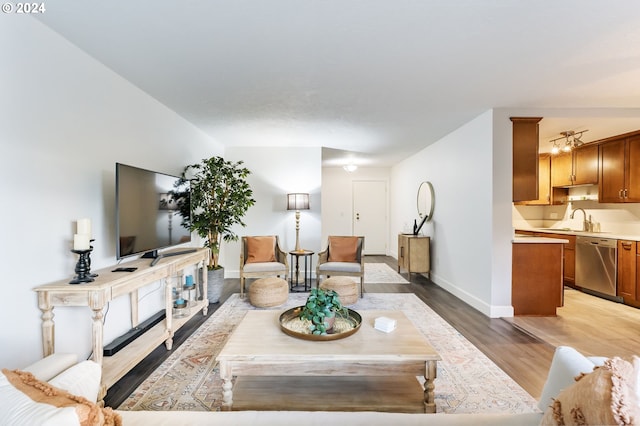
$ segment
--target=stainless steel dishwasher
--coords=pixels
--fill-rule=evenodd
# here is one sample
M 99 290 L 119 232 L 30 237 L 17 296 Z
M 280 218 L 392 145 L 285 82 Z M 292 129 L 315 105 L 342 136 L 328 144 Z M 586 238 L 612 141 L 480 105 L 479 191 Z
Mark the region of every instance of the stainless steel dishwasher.
M 621 302 L 621 298 L 617 297 L 617 240 L 597 237 L 576 236 L 576 262 L 575 285 L 586 291 L 605 298 Z

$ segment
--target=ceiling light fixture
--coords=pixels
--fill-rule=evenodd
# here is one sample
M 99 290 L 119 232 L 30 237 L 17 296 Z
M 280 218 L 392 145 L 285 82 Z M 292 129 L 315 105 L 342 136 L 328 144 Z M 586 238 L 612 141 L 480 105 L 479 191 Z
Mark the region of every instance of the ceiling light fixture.
M 358 166 L 352 163 L 349 164 L 345 165 L 344 164 L 343 169 L 346 171 L 350 173 L 351 173 L 357 170 Z
M 568 130 L 559 133 L 563 136 L 548 141 L 553 144 L 551 151 L 552 154 L 557 154 L 561 152 L 570 152 L 572 149 L 583 145 L 584 143 L 581 139 L 583 133 L 587 132 L 589 130 L 585 130 L 578 132 L 572 130 Z M 559 141 L 564 140 L 564 144 L 559 143 Z

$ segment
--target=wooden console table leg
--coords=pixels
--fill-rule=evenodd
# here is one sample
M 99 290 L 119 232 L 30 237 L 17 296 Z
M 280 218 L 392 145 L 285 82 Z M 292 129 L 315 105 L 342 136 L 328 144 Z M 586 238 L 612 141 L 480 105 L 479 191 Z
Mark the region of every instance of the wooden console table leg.
M 424 395 L 425 413 L 436 413 L 436 406 L 434 396 L 434 391 L 435 387 L 434 382 L 437 372 L 437 361 L 427 361 L 426 365 L 425 378 L 425 386 Z
M 38 292 L 38 303 L 39 309 L 43 312 L 41 317 L 42 321 L 41 327 L 42 329 L 42 341 L 43 357 L 53 354 L 55 349 L 54 336 L 53 306 L 51 305 L 48 292 Z
M 173 301 L 172 297 L 173 277 L 171 277 L 164 279 L 165 291 L 165 311 L 166 315 L 165 319 L 166 331 L 168 333 L 168 337 L 165 341 L 165 345 L 167 350 L 172 350 L 174 332 L 173 327 Z
M 92 344 L 93 348 L 93 360 L 102 366 L 103 354 L 103 313 L 102 306 L 98 308 L 92 308 L 93 313 L 92 318 L 92 330 L 93 340 Z
M 220 362 L 219 366 L 221 379 L 223 380 L 223 398 L 221 410 L 226 411 L 230 411 L 232 407 L 233 401 L 233 393 L 232 374 L 231 369 L 226 362 Z
M 206 316 L 208 312 L 208 275 L 207 270 L 208 258 L 208 254 L 204 261 L 203 259 L 202 266 L 202 274 L 199 275 L 202 277 L 202 300 L 204 301 L 203 314 Z M 242 286 L 241 289 L 242 291 Z

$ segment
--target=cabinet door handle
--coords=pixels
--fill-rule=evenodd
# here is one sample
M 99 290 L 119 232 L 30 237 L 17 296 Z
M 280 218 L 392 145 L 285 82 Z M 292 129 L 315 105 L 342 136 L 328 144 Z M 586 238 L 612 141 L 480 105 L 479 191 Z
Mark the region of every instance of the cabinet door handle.
M 626 250 L 630 250 L 632 246 L 632 243 L 628 242 L 621 242 L 622 247 Z
M 625 200 L 627 197 L 628 199 L 628 189 L 624 189 L 623 193 L 624 195 Z
M 621 189 L 619 191 L 619 198 L 621 199 L 625 198 L 623 196 L 623 191 L 625 190 Z

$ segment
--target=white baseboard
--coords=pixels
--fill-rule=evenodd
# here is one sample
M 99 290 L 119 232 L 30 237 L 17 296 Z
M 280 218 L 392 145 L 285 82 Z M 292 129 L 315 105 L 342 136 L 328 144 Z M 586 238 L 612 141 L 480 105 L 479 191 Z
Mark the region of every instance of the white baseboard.
M 492 305 L 488 304 L 482 300 L 453 284 L 440 277 L 435 274 L 431 273 L 430 277 L 431 281 L 476 309 L 485 315 L 491 318 L 509 317 L 513 317 L 514 313 L 512 305 Z

